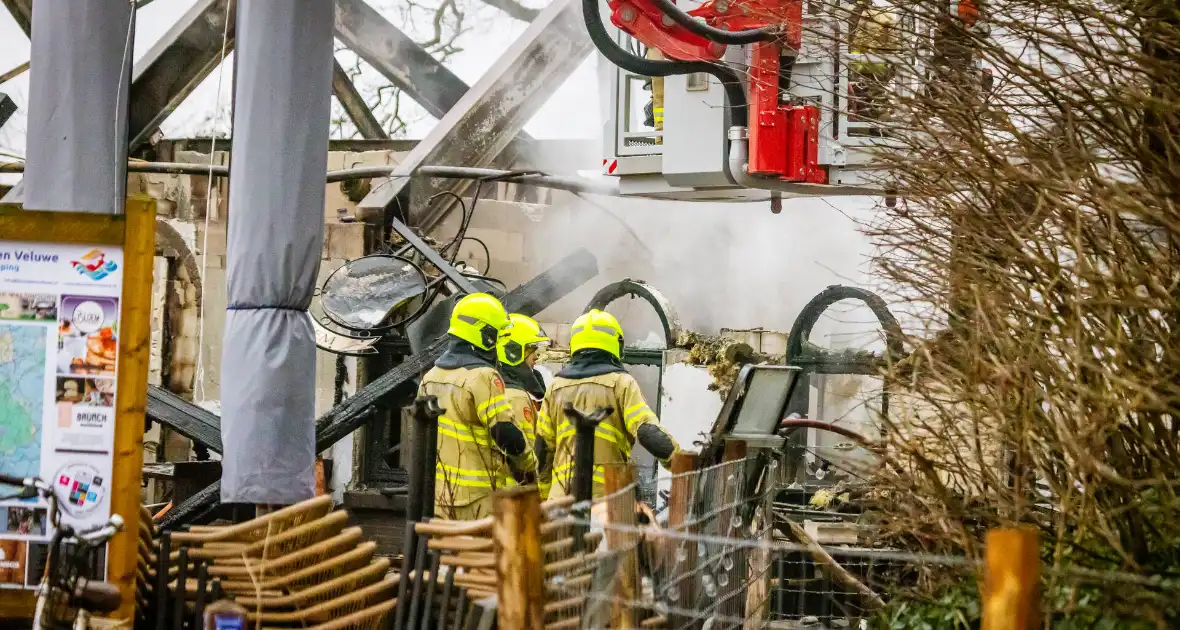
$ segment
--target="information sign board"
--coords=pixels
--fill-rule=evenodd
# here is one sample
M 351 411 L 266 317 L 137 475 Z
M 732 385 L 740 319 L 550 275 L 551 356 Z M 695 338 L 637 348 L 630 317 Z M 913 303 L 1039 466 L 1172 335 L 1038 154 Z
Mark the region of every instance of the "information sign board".
M 61 511 L 61 522 L 79 528 L 103 524 L 110 516 L 109 488 L 112 477 L 119 326 L 119 304 L 122 286 L 122 247 L 0 241 L 0 473 L 20 477 L 39 477 L 54 484 Z M 35 588 L 42 575 L 52 528 L 46 503 L 40 499 L 0 501 L 0 588 Z
M 54 488 L 62 523 L 81 529 L 105 523 L 113 513 L 121 516 L 126 526 L 98 556 L 97 576 L 121 587 L 123 604 L 113 617 L 129 620 L 135 609 L 136 542 L 141 514 L 142 450 L 150 326 L 151 280 L 155 230 L 155 203 L 148 197 L 129 198 L 124 213 L 112 215 L 29 211 L 0 204 L 0 472 L 17 477 L 39 477 Z M 46 500 L 34 499 L 0 500 L 0 619 L 30 618 L 33 611 L 33 590 L 42 579 L 53 528 Z M 0 485 L 0 495 L 12 495 L 18 489 Z

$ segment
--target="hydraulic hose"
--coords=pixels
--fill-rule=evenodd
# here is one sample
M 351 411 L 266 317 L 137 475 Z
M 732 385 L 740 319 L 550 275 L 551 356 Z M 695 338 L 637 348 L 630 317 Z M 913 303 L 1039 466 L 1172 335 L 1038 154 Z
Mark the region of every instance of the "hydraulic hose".
M 748 103 L 743 85 L 737 72 L 729 66 L 721 63 L 667 61 L 649 60 L 633 55 L 621 47 L 609 36 L 599 12 L 598 0 L 582 0 L 584 17 L 591 40 L 607 60 L 629 72 L 648 77 L 661 77 L 697 73 L 707 73 L 717 78 L 721 83 L 725 91 L 731 118 L 731 126 L 746 127 L 748 119 Z
M 778 37 L 778 29 L 774 27 L 767 27 L 738 31 L 730 31 L 716 28 L 699 21 L 676 6 L 672 0 L 653 0 L 663 13 L 673 21 L 692 33 L 718 43 L 730 45 L 744 45 L 766 41 L 772 41 Z

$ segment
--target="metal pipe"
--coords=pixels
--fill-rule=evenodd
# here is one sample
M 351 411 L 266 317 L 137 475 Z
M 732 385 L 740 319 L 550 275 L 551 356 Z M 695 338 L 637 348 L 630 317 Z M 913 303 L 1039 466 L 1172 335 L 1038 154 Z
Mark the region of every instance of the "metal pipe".
M 795 182 L 789 182 L 776 179 L 756 177 L 748 173 L 748 156 L 749 144 L 748 129 L 743 126 L 732 126 L 728 131 L 729 144 L 728 159 L 726 166 L 729 177 L 735 184 L 747 188 L 788 193 L 795 195 L 826 196 L 868 195 L 879 194 L 879 192 L 865 187 Z
M 432 434 L 431 425 L 437 423 L 437 418 L 443 414 L 435 396 L 417 398 L 414 403 L 414 420 L 411 439 L 416 446 L 415 460 L 411 464 L 407 504 L 407 522 L 420 522 L 434 514 L 434 499 L 432 491 L 429 495 L 425 491 L 432 489 L 435 472 L 435 462 L 437 458 L 437 441 L 429 439 Z M 407 537 L 412 530 L 412 523 L 408 523 Z
M 612 196 L 620 195 L 618 187 L 614 180 L 593 180 L 578 177 L 547 175 L 532 173 L 516 173 L 501 170 L 480 168 L 432 165 L 424 165 L 415 170 L 413 174 L 423 176 L 454 179 L 494 179 L 500 181 L 517 183 L 578 193 L 588 193 Z
M 359 167 L 326 172 L 326 183 L 334 183 L 357 179 L 418 176 L 448 179 L 490 179 L 576 193 L 585 193 L 612 196 L 621 196 L 617 184 L 612 180 L 600 181 L 577 177 L 548 175 L 532 173 L 518 173 L 508 170 L 450 166 L 422 166 L 409 173 L 398 173 L 399 166 L 393 165 Z M 229 171 L 227 166 L 187 163 L 129 161 L 127 169 L 132 172 L 223 177 L 228 177 Z M 26 165 L 21 162 L 0 163 L 0 173 L 23 173 Z
M 441 564 L 441 553 L 428 552 L 428 556 L 430 560 L 430 579 L 427 585 L 425 597 L 423 599 L 423 613 L 417 626 L 418 630 L 429 630 L 430 622 L 433 612 L 433 603 L 436 587 L 438 583 L 438 574 Z
M 803 418 L 787 418 L 780 421 L 778 431 L 791 431 L 802 428 L 809 428 L 834 433 L 850 439 L 862 447 L 870 450 L 880 446 L 864 436 L 848 428 L 832 423 L 820 420 Z
M 165 532 L 162 536 L 157 551 L 157 574 L 156 591 L 155 630 L 164 630 L 165 626 L 166 603 L 168 599 L 168 589 L 169 559 L 171 551 L 171 533 Z
M 595 431 L 600 421 L 614 411 L 612 407 L 600 407 L 588 415 L 575 408 L 572 403 L 566 403 L 563 410 L 575 426 L 575 436 L 573 478 L 573 494 L 575 502 L 580 503 L 591 500 L 593 493 Z M 575 546 L 578 540 L 576 536 Z
M 463 626 L 463 622 L 465 618 L 468 605 L 468 594 L 466 588 L 461 588 L 457 606 L 457 610 L 452 628 L 452 630 L 460 630 Z
M 173 623 L 172 627 L 176 630 L 183 630 L 186 609 L 185 600 L 188 558 L 188 551 L 187 547 L 183 547 L 178 551 L 177 593 L 174 599 L 173 618 Z
M 196 601 L 194 607 L 194 615 L 193 628 L 199 628 L 203 623 L 204 611 L 208 581 L 208 566 L 204 561 L 197 559 L 197 586 Z
M 402 630 L 409 601 L 409 588 L 410 576 L 413 569 L 414 553 L 416 549 L 416 538 L 413 519 L 409 518 L 409 511 L 407 510 L 407 518 L 403 549 L 403 561 L 400 580 L 398 584 L 397 603 L 393 612 L 395 630 Z
M 426 469 L 427 473 L 423 490 L 424 501 L 421 513 L 421 520 L 425 521 L 434 516 L 435 510 L 436 483 L 437 478 L 434 472 L 437 465 L 437 454 L 438 418 L 445 412 L 436 402 L 427 408 L 427 412 L 430 416 L 430 420 L 426 423 L 424 440 L 426 444 L 424 448 L 428 453 Z
M 438 621 L 437 628 L 442 629 L 446 629 L 446 624 L 450 611 L 452 603 L 451 604 L 452 593 L 454 589 L 454 580 L 455 572 L 453 568 L 449 568 L 443 588 L 440 606 L 440 611 Z
M 422 588 L 425 577 L 425 571 L 428 542 L 427 537 L 420 537 L 417 542 L 417 549 L 415 555 L 413 578 L 413 587 L 410 596 L 409 615 L 403 620 L 400 616 L 396 621 L 395 630 L 411 630 L 415 627 L 417 618 L 420 610 L 422 597 Z M 399 610 L 404 610 L 403 606 L 398 605 Z

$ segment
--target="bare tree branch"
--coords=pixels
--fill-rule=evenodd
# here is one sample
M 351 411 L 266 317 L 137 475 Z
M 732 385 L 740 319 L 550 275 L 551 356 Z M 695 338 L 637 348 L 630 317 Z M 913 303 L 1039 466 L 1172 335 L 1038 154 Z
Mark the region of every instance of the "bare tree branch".
M 526 22 L 530 22 L 538 16 L 541 10 L 527 7 L 513 0 L 479 0 L 483 3 L 494 8 L 498 9 L 514 19 Z

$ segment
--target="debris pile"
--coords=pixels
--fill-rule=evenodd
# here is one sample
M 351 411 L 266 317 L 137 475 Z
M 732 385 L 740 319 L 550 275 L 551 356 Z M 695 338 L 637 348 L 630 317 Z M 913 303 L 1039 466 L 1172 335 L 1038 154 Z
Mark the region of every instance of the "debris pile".
M 709 387 L 725 398 L 732 387 L 742 366 L 753 363 L 761 363 L 774 361 L 775 357 L 757 351 L 745 342 L 721 335 L 708 335 L 685 330 L 677 340 L 677 346 L 688 351 L 688 363 L 707 367 L 715 382 Z

